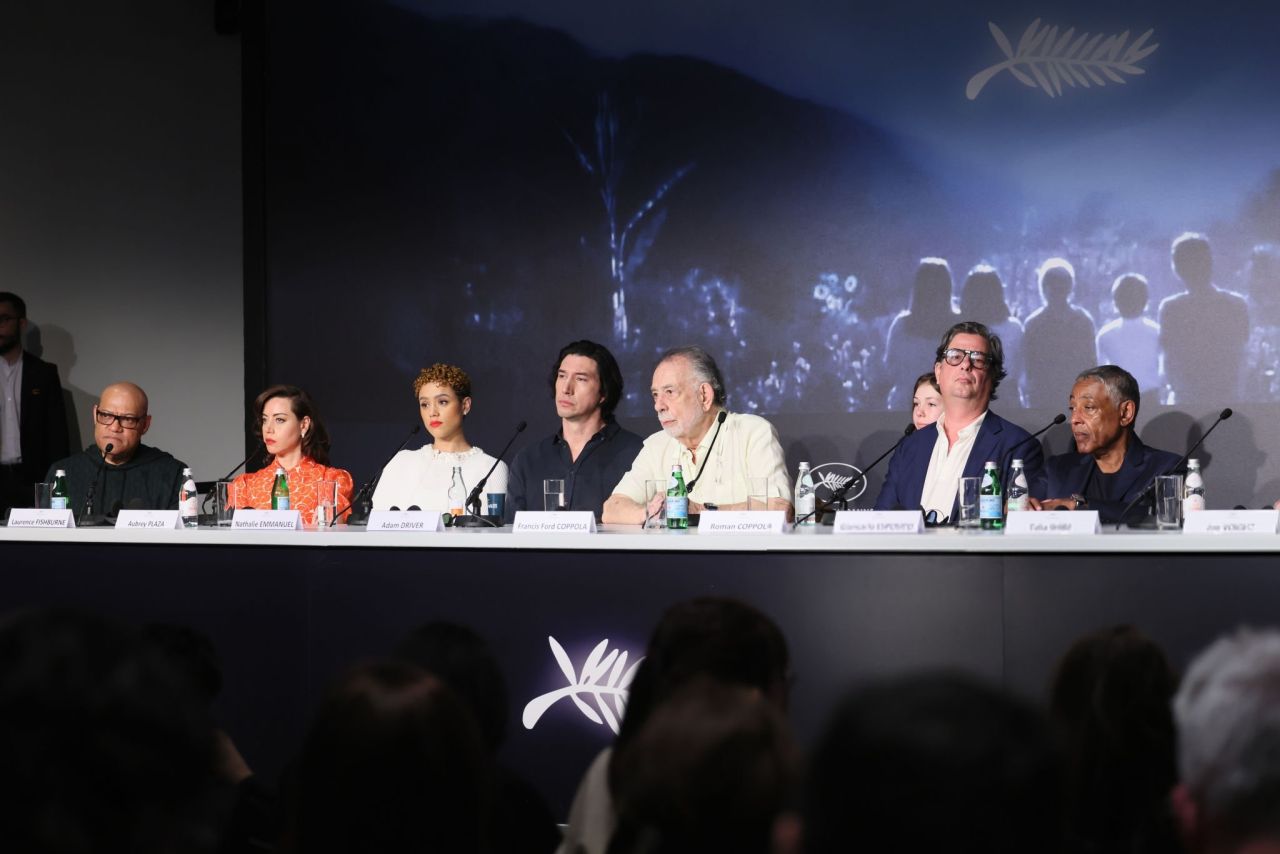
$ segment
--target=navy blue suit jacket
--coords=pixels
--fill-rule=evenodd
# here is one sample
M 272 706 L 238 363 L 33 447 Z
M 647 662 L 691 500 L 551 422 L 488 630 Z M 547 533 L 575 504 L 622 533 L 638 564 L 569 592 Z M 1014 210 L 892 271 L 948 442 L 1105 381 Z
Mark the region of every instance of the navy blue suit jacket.
M 1001 482 L 1007 487 L 1012 458 L 1022 458 L 1031 495 L 1043 498 L 1044 477 L 1042 471 L 1044 459 L 1041 445 L 1025 430 L 988 411 L 978 433 L 963 470 L 963 476 L 981 476 L 987 460 L 995 461 L 1000 468 Z M 908 436 L 891 459 L 885 481 L 875 503 L 876 510 L 915 509 L 920 507 L 924 483 L 935 444 L 939 437 L 936 427 L 931 425 Z M 954 500 L 949 518 L 953 521 L 958 517 Z
M 1118 500 L 1090 502 L 1089 509 L 1098 510 L 1102 522 L 1118 522 L 1123 509 L 1145 489 L 1157 475 L 1168 473 L 1179 459 L 1177 454 L 1145 446 L 1133 431 L 1121 467 L 1117 472 L 1114 486 L 1122 497 Z M 1089 477 L 1097 469 L 1092 455 L 1077 453 L 1067 453 L 1050 457 L 1046 462 L 1044 470 L 1046 481 L 1042 498 L 1067 498 L 1076 493 L 1083 494 Z M 1141 515 L 1147 515 L 1144 508 Z

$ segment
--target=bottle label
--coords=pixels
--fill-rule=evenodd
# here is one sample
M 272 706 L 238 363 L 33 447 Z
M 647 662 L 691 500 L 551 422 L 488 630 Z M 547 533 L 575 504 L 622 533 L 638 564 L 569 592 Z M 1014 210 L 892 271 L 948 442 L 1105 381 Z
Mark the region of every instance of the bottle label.
M 1002 518 L 1002 496 L 998 495 L 980 495 L 980 519 L 998 519 Z
M 288 495 L 280 495 L 282 496 L 277 496 L 273 502 L 273 509 L 278 510 L 290 510 L 290 501 Z
M 687 496 L 667 496 L 666 501 L 665 510 L 667 519 L 680 518 L 688 518 L 688 500 Z
M 180 513 L 183 518 L 197 517 L 199 513 L 197 495 L 194 493 L 186 493 L 184 490 L 184 496 L 180 502 Z
M 50 499 L 50 507 L 54 510 L 64 510 L 68 509 L 68 499 L 63 496 L 55 496 Z
M 1206 505 L 1203 494 L 1193 494 L 1186 497 L 1183 502 L 1183 509 L 1184 513 L 1201 511 L 1205 510 Z
M 1024 494 L 1016 497 L 1010 497 L 1007 506 L 1008 511 L 1025 511 L 1029 509 L 1029 497 Z

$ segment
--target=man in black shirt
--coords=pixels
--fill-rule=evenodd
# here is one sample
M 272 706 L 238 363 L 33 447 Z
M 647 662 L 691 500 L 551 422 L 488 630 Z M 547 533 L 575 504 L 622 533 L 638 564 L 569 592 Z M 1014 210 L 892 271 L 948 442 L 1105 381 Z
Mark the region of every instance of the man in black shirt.
M 641 449 L 643 438 L 618 426 L 612 414 L 622 395 L 623 381 L 617 362 L 605 346 L 581 339 L 563 347 L 549 378 L 562 428 L 557 433 L 523 449 L 515 458 L 509 470 L 507 509 L 508 519 L 520 510 L 543 510 L 543 479 L 564 479 L 566 504 L 568 510 L 591 510 L 599 520 L 604 503 Z
M 1078 452 L 1056 455 L 1045 461 L 1044 476 L 1047 480 L 1043 500 L 1031 499 L 1033 509 L 1097 509 L 1103 522 L 1117 522 L 1123 509 L 1145 489 L 1157 475 L 1167 473 L 1178 460 L 1177 454 L 1144 446 L 1134 430 L 1140 392 L 1137 382 L 1131 374 L 1116 365 L 1101 365 L 1078 375 L 1069 398 L 1070 423 Z M 1134 511 L 1144 515 L 1148 509 L 1144 506 Z

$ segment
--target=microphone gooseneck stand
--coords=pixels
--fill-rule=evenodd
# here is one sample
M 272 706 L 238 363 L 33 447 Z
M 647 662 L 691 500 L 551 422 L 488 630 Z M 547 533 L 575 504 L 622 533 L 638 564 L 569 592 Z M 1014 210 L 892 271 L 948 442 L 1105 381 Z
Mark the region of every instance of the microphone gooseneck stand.
M 838 503 L 842 509 L 847 509 L 847 495 L 852 488 L 865 479 L 867 474 L 886 458 L 897 450 L 905 439 L 916 431 L 915 425 L 911 424 L 903 431 L 903 435 L 889 448 L 878 457 L 854 478 L 833 493 L 826 502 L 815 502 L 815 509 L 801 517 L 797 518 L 793 524 L 793 529 L 802 524 L 820 511 L 825 512 Z
M 419 433 L 422 427 L 421 423 L 415 423 L 397 448 L 387 460 L 374 477 L 365 482 L 346 507 L 336 513 L 329 526 L 335 526 L 344 513 L 368 499 L 379 480 L 384 469 L 390 462 L 409 442 L 413 437 Z M 349 525 L 367 524 L 368 513 L 367 509 L 361 514 L 362 506 L 352 513 L 352 518 L 347 521 Z
M 1233 410 L 1225 407 L 1219 414 L 1216 420 L 1211 426 L 1174 465 L 1167 470 L 1155 476 L 1139 494 L 1125 507 L 1116 523 L 1116 530 L 1119 530 L 1130 512 L 1151 493 L 1158 478 L 1165 475 L 1177 473 L 1220 423 L 1232 416 Z
M 106 524 L 106 514 L 93 514 L 93 506 L 98 485 L 105 474 L 107 464 L 106 458 L 114 448 L 113 443 L 108 443 L 101 452 L 101 456 L 97 463 L 98 469 L 90 485 L 79 523 L 80 527 L 95 527 Z
M 727 418 L 727 410 L 722 409 L 716 417 L 716 431 L 695 477 L 686 486 L 686 494 L 690 494 L 703 473 L 719 435 L 721 427 Z M 659 512 L 656 510 L 648 512 L 641 524 L 642 529 L 646 528 L 649 521 Z

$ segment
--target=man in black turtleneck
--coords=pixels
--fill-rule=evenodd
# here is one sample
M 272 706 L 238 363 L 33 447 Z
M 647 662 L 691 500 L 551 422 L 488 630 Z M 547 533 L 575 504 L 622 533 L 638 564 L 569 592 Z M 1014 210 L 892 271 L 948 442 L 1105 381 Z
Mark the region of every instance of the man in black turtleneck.
M 79 515 L 83 513 L 89 493 L 93 489 L 92 513 L 113 516 L 121 509 L 171 509 L 177 507 L 177 499 L 185 464 L 164 451 L 142 444 L 141 440 L 151 424 L 146 393 L 134 383 L 122 382 L 108 386 L 93 409 L 95 442 L 83 451 L 56 462 L 50 468 L 45 480 L 52 482 L 58 469 L 66 471 L 70 507 Z

